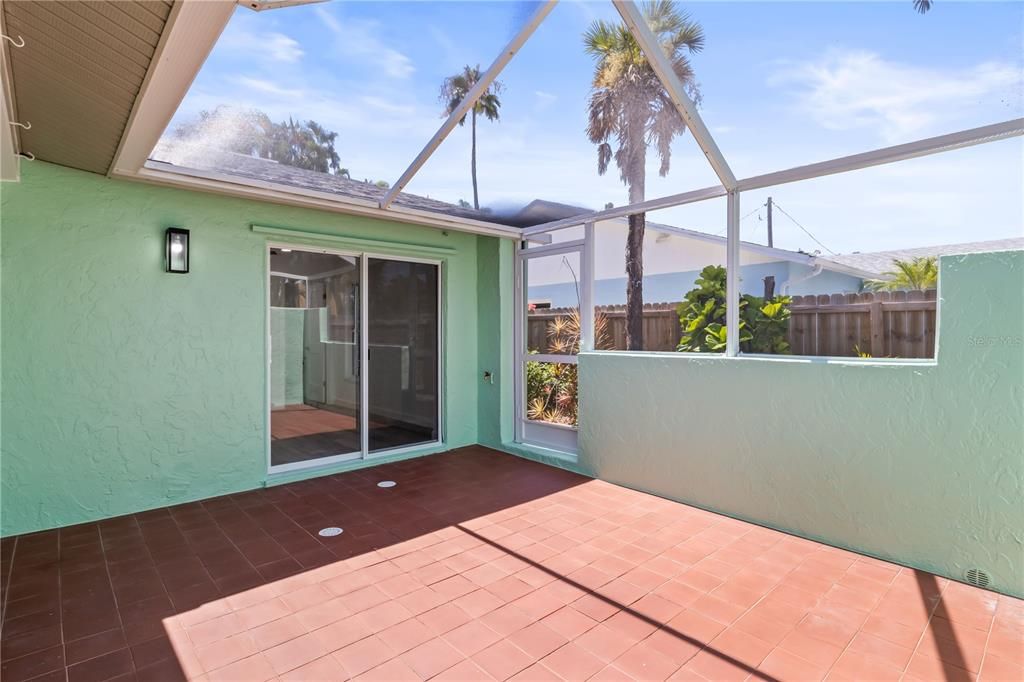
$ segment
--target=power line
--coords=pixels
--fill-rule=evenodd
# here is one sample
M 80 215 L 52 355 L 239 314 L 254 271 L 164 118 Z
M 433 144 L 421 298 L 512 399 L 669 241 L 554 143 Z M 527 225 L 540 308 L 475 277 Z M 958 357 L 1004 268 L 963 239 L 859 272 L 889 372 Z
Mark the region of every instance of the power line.
M 775 201 L 773 204 L 779 211 L 789 219 L 815 242 L 826 251 L 833 255 L 838 255 L 837 253 L 826 246 L 812 233 L 789 214 Z
M 744 216 L 740 218 L 740 222 L 744 221 L 751 216 L 760 211 L 760 209 L 764 207 L 764 204 L 754 209 Z M 726 232 L 728 228 L 727 227 L 715 233 L 717 235 L 722 235 Z

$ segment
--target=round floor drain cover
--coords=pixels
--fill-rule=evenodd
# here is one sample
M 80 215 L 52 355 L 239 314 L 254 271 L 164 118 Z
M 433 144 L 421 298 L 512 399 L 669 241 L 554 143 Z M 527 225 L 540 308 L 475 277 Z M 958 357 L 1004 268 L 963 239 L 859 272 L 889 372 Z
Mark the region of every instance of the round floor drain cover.
M 337 536 L 343 533 L 343 529 L 338 527 L 329 527 L 320 530 L 318 534 L 324 537 L 330 537 Z
M 378 483 L 378 487 L 385 488 L 390 488 L 396 486 L 396 482 L 388 480 L 386 481 L 382 481 Z

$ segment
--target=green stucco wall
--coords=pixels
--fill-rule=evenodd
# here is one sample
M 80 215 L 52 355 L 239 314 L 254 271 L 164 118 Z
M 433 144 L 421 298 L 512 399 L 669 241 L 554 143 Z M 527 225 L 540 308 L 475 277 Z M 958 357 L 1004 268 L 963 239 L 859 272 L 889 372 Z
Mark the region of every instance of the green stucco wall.
M 478 280 L 481 286 L 478 301 L 479 306 L 477 327 L 481 389 L 478 396 L 479 443 L 496 448 L 507 448 L 514 438 L 514 355 L 512 346 L 514 317 L 514 275 L 513 270 L 515 242 L 481 235 L 478 239 Z M 489 381 L 483 378 L 484 371 L 492 373 Z
M 271 407 L 302 404 L 304 399 L 303 353 L 306 309 L 297 308 L 271 308 L 270 313 L 271 347 Z
M 249 229 L 256 224 L 454 249 L 445 260 L 445 447 L 467 445 L 478 441 L 477 290 L 477 236 L 114 180 L 38 162 L 24 165 L 21 183 L 0 185 L 2 296 L 0 339 L 2 534 L 6 535 L 82 522 L 324 473 L 311 471 L 268 479 L 266 471 L 266 237 Z M 175 275 L 163 273 L 164 228 L 174 225 L 192 230 L 191 274 Z M 295 236 L 287 241 L 328 247 L 332 244 Z
M 991 574 L 993 589 L 1024 597 L 1024 251 L 942 258 L 940 269 L 939 349 L 936 362 L 831 363 L 794 359 L 719 358 L 686 354 L 591 353 L 580 357 L 580 466 L 606 480 L 961 580 L 965 570 L 976 566 Z

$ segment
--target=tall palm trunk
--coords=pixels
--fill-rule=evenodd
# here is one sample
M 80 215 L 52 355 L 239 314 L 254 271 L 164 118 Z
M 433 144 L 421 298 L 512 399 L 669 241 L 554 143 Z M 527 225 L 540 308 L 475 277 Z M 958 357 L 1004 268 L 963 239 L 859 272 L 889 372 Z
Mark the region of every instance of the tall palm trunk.
M 627 280 L 626 303 L 626 334 L 625 338 L 627 350 L 644 350 L 643 327 L 643 247 L 646 221 L 643 213 L 629 215 L 626 245 L 626 270 Z M 632 160 L 629 187 L 629 200 L 631 204 L 643 201 L 645 194 L 645 147 L 642 143 L 633 147 L 636 157 Z
M 474 106 L 472 113 L 471 122 L 471 136 L 472 140 L 471 155 L 471 172 L 473 189 L 474 205 L 475 210 L 479 210 L 478 189 L 477 182 L 476 145 L 476 132 L 477 114 Z

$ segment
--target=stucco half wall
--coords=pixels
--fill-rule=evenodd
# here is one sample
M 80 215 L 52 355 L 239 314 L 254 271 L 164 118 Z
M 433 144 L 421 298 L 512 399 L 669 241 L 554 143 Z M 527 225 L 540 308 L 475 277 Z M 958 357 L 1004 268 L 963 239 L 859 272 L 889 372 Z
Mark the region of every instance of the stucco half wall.
M 599 478 L 960 580 L 967 569 L 980 568 L 990 575 L 992 589 L 1024 597 L 1024 251 L 943 257 L 940 266 L 939 346 L 936 361 L 835 361 L 800 359 L 727 358 L 686 354 L 591 353 L 580 356 L 580 468 Z

